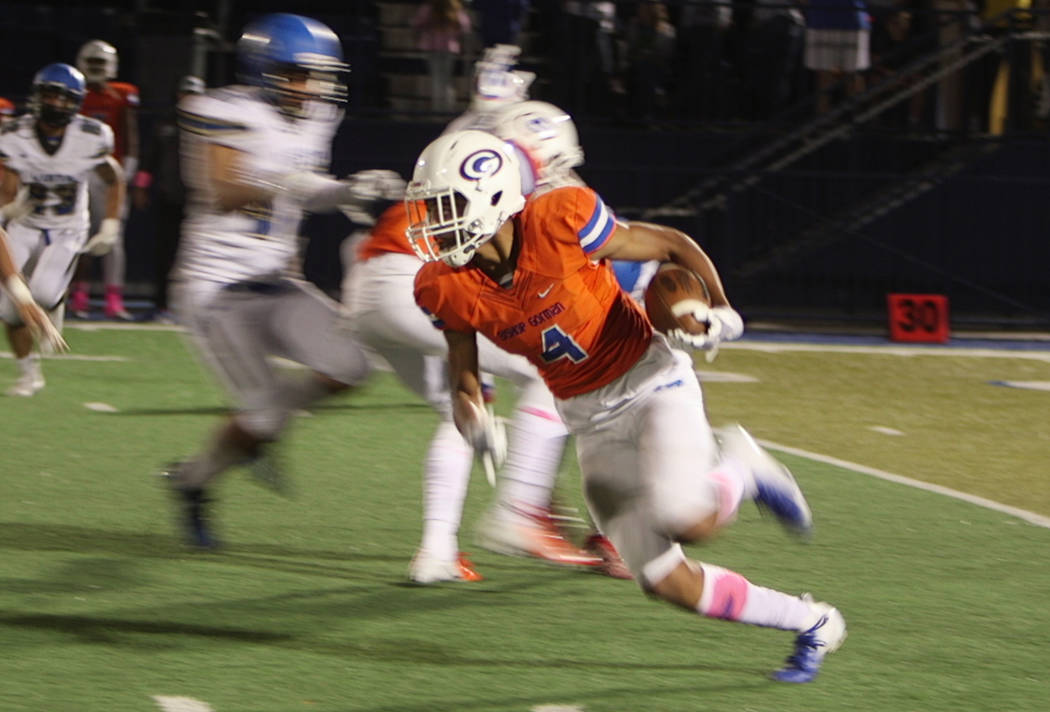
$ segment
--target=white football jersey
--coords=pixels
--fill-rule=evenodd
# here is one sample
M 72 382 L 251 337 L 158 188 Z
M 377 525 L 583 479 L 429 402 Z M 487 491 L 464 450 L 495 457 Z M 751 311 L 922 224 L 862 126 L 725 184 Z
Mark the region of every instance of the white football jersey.
M 27 216 L 19 220 L 19 224 L 38 229 L 68 229 L 86 232 L 89 224 L 88 203 L 88 179 L 92 171 L 112 153 L 114 144 L 113 132 L 109 126 L 97 120 L 81 115 L 75 116 L 51 152 L 46 149 L 36 131 L 36 118 L 30 114 L 26 114 L 0 128 L 0 158 L 7 167 L 18 173 L 21 182 L 28 190 L 33 209 Z
M 307 117 L 294 120 L 286 118 L 253 87 L 233 86 L 186 97 L 179 105 L 183 180 L 187 190 L 186 216 L 174 275 L 176 279 L 220 286 L 280 274 L 288 268 L 298 249 L 298 229 L 302 216 L 302 206 L 279 192 L 268 204 L 250 205 L 234 211 L 222 211 L 212 186 L 207 163 L 208 146 L 216 144 L 243 152 L 239 165 L 248 178 L 265 182 L 295 171 L 321 171 L 329 164 L 331 142 L 342 115 L 334 106 L 311 101 Z

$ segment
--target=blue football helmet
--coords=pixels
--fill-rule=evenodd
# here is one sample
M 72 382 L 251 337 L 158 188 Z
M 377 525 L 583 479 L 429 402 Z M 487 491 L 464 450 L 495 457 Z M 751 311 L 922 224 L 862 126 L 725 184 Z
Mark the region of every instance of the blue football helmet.
M 242 80 L 249 84 L 262 87 L 269 97 L 284 113 L 302 115 L 304 100 L 314 99 L 336 103 L 345 102 L 347 94 L 345 78 L 350 68 L 343 60 L 341 43 L 338 36 L 326 25 L 313 19 L 293 14 L 277 13 L 263 16 L 246 26 L 237 46 L 237 51 Z
M 41 122 L 53 126 L 66 126 L 78 112 L 86 92 L 86 84 L 84 76 L 79 70 L 67 64 L 61 63 L 54 63 L 41 68 L 34 77 L 29 105 L 32 112 Z

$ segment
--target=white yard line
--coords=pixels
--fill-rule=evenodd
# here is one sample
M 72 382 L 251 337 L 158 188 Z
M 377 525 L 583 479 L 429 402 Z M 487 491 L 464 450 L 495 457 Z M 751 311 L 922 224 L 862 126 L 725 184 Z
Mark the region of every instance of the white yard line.
M 152 698 L 164 712 L 214 712 L 213 708 L 206 703 L 196 699 L 187 697 L 154 695 Z
M 1050 528 L 1050 518 L 1033 512 L 939 485 L 921 481 L 863 465 L 789 446 L 763 440 L 761 444 L 766 447 L 884 480 L 961 500 L 982 507 L 1010 515 L 1044 528 Z
M 733 349 L 755 351 L 769 353 L 792 352 L 816 352 L 858 354 L 885 355 L 905 357 L 925 356 L 944 357 L 1004 358 L 1046 361 L 1050 363 L 1050 350 L 997 349 L 987 348 L 923 347 L 916 346 L 826 344 L 799 342 L 745 341 L 722 343 L 720 349 Z
M 56 354 L 42 356 L 46 360 L 60 360 L 75 361 L 98 362 L 129 362 L 131 359 L 121 356 L 99 355 L 83 355 L 72 353 Z M 0 358 L 10 359 L 14 356 L 9 352 L 0 352 Z

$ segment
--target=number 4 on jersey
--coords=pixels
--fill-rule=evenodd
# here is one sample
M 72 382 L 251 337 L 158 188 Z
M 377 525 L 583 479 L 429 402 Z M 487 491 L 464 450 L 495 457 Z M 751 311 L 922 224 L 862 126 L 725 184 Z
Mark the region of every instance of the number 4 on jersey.
M 574 363 L 579 363 L 588 357 L 587 353 L 567 334 L 557 325 L 553 325 L 544 330 L 542 334 L 543 351 L 541 356 L 545 362 L 552 363 L 563 358 L 568 358 Z

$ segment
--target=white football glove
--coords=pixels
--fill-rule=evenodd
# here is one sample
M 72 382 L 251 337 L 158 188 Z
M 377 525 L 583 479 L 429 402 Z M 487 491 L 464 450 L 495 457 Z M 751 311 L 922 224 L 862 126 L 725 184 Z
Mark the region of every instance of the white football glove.
M 22 186 L 17 192 L 13 200 L 0 208 L 0 222 L 6 223 L 19 220 L 27 215 L 32 211 L 33 207 L 28 195 L 28 187 Z
M 491 408 L 483 408 L 471 402 L 473 418 L 464 424 L 463 435 L 473 448 L 475 453 L 482 461 L 489 484 L 495 486 L 495 470 L 502 466 L 508 455 L 508 446 L 505 419 L 495 416 Z
M 81 250 L 81 253 L 99 256 L 106 254 L 113 248 L 120 236 L 120 220 L 117 218 L 105 218 L 101 223 L 99 230 L 95 235 L 91 237 Z
M 369 169 L 352 174 L 341 181 L 345 188 L 345 195 L 339 208 L 350 221 L 362 225 L 371 225 L 375 223 L 376 218 L 372 213 L 372 206 L 379 201 L 399 201 L 403 199 L 406 183 L 399 174 L 393 171 L 381 169 Z
M 709 325 L 705 334 L 692 334 L 682 329 L 674 329 L 667 334 L 672 346 L 686 350 L 708 351 L 708 361 L 713 360 L 720 342 L 738 339 L 743 333 L 744 327 L 742 317 L 730 306 L 695 308 L 692 314 L 697 321 Z

